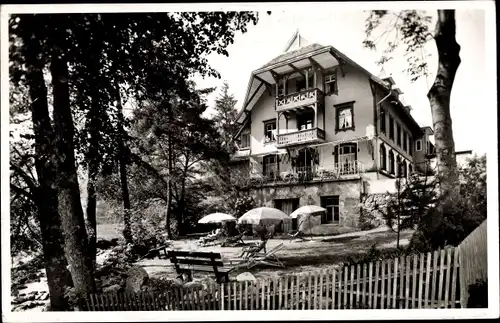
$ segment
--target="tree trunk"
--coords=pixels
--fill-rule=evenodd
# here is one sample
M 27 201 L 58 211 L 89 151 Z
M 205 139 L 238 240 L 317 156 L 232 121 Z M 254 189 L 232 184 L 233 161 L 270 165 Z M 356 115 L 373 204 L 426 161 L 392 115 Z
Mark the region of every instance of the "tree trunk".
M 65 245 L 65 251 L 76 292 L 79 296 L 85 296 L 96 289 L 93 277 L 92 264 L 88 254 L 89 243 L 85 227 L 84 216 L 80 198 L 80 194 L 75 162 L 73 137 L 74 133 L 74 128 L 69 99 L 68 74 L 68 65 L 62 49 L 55 47 L 52 56 L 50 68 L 52 78 L 54 102 L 53 107 L 53 117 L 55 125 L 55 137 L 57 145 L 57 156 L 55 156 L 57 169 L 58 208 L 64 229 Z M 62 41 L 64 35 L 59 35 Z M 56 34 L 54 37 L 60 38 Z
M 455 149 L 452 128 L 452 121 L 450 113 L 450 100 L 452 88 L 456 73 L 461 61 L 459 55 L 460 47 L 456 40 L 455 35 L 456 27 L 454 10 L 438 10 L 438 19 L 434 36 L 438 52 L 438 68 L 435 80 L 427 95 L 430 103 L 433 121 L 438 174 L 440 178 L 440 187 L 442 194 L 447 194 L 453 191 L 455 180 L 457 179 Z
M 177 220 L 179 228 L 179 235 L 184 235 L 185 231 L 185 227 L 183 219 L 184 219 L 185 207 L 185 198 L 186 182 L 189 162 L 187 157 L 184 166 L 182 177 L 181 189 L 178 208 L 177 216 Z
M 47 99 L 47 90 L 43 76 L 43 63 L 36 58 L 39 49 L 37 46 L 36 51 L 33 47 L 26 55 L 27 63 L 27 79 L 31 102 L 31 109 L 35 142 L 35 166 L 40 187 L 36 194 L 37 215 L 39 219 L 46 273 L 50 299 L 51 310 L 58 311 L 68 310 L 68 303 L 64 296 L 64 288 L 72 286 L 71 276 L 67 268 L 67 262 L 64 252 L 64 238 L 61 226 L 61 220 L 58 210 L 57 192 L 55 188 L 55 168 L 53 163 L 54 149 L 54 135 L 50 120 Z
M 126 167 L 128 158 L 126 158 L 127 153 L 125 148 L 124 139 L 125 135 L 124 126 L 124 122 L 123 109 L 121 101 L 120 89 L 118 83 L 115 84 L 116 89 L 118 117 L 118 128 L 119 164 L 119 169 L 123 203 L 124 211 L 123 219 L 124 223 L 123 235 L 127 243 L 132 243 L 131 221 L 130 217 L 131 211 L 131 206 L 129 190 L 128 186 L 127 169 Z
M 168 173 L 167 192 L 167 196 L 168 200 L 166 208 L 165 218 L 166 222 L 166 228 L 169 239 L 172 237 L 171 228 L 170 213 L 172 201 L 172 182 L 171 180 L 173 172 L 173 151 L 172 138 L 172 134 L 169 126 L 169 130 L 167 134 L 168 138 Z M 171 125 L 173 115 L 172 108 L 169 104 L 168 109 L 168 121 Z M 181 235 L 180 233 L 181 229 L 181 225 L 178 220 L 177 227 L 178 225 L 178 234 Z
M 91 105 L 91 109 L 89 116 L 91 119 L 89 125 L 90 143 L 87 155 L 88 164 L 87 165 L 88 169 L 87 192 L 87 203 L 86 212 L 87 220 L 93 232 L 88 232 L 89 238 L 89 256 L 92 261 L 92 266 L 95 270 L 96 263 L 97 243 L 97 232 L 96 209 L 97 199 L 95 182 L 98 175 L 99 164 L 100 158 L 98 149 L 99 141 L 99 135 L 98 131 L 99 123 L 99 107 L 98 92 L 94 89 L 92 92 Z
M 97 176 L 97 171 L 96 166 L 94 162 L 90 162 L 88 166 L 87 194 L 87 203 L 86 210 L 87 220 L 93 232 L 88 232 L 89 238 L 89 256 L 92 261 L 92 266 L 95 270 L 96 263 L 97 247 L 97 229 L 96 212 L 97 200 L 95 184 L 95 180 Z

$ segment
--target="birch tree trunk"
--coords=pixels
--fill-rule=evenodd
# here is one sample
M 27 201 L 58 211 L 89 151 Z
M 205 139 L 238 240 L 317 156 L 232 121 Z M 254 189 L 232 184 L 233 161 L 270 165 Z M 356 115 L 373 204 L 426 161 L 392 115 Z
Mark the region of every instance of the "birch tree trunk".
M 440 188 L 442 194 L 450 194 L 453 190 L 453 186 L 457 178 L 455 150 L 452 128 L 452 121 L 450 111 L 450 101 L 451 93 L 456 73 L 461 61 L 459 56 L 460 46 L 456 41 L 455 33 L 456 33 L 455 10 L 438 10 L 438 18 L 434 36 L 438 52 L 438 68 L 435 80 L 427 95 L 431 108 L 433 122 L 437 160 L 438 175 L 440 178 Z

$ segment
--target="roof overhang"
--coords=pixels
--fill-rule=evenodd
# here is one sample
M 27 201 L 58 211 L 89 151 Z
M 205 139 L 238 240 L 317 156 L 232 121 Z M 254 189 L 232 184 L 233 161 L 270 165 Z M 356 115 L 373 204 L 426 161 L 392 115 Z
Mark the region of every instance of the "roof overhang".
M 319 68 L 326 69 L 337 65 L 340 63 L 331 51 L 331 46 L 325 46 L 320 48 L 273 64 L 259 69 L 253 72 L 251 76 L 257 77 L 265 81 L 269 84 L 276 84 L 276 75 L 291 75 L 296 73 L 300 73 L 296 71 L 311 65 L 313 63 L 317 64 Z
M 245 160 L 249 158 L 250 154 L 250 149 L 247 149 L 243 150 L 239 150 L 235 151 L 235 153 L 230 157 L 231 161 Z
M 287 153 L 286 149 L 275 149 L 268 151 L 259 153 L 257 154 L 252 154 L 251 157 L 261 157 L 269 155 L 282 155 L 287 154 Z

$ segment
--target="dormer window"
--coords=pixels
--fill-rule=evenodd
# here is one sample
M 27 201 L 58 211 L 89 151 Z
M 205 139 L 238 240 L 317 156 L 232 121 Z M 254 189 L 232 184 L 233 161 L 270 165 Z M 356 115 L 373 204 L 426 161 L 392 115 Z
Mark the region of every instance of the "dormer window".
M 276 124 L 276 119 L 272 119 L 264 122 L 264 137 L 265 143 L 272 142 L 273 142 L 277 139 L 275 138 Z
M 336 69 L 333 73 L 326 76 L 325 77 L 325 95 L 334 94 L 338 95 L 337 76 L 337 71 Z

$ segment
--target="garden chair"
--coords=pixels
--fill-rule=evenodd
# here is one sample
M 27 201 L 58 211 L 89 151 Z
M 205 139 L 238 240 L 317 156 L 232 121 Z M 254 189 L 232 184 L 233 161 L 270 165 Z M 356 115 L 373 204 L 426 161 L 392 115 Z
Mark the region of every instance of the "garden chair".
M 224 235 L 223 231 L 219 229 L 218 228 L 214 234 L 210 234 L 204 237 L 202 237 L 198 240 L 198 244 L 202 245 L 206 245 L 206 244 L 214 241 L 220 238 Z
M 265 245 L 266 247 L 267 240 L 263 240 L 260 244 L 247 246 L 242 248 L 242 251 L 238 258 L 246 259 L 259 252 L 263 250 L 266 252 Z
M 279 267 L 284 267 L 284 265 L 279 259 L 276 254 L 279 250 L 283 248 L 283 243 L 280 244 L 273 248 L 268 252 L 256 252 L 248 256 L 245 261 L 237 265 L 237 267 L 245 267 L 249 269 L 257 265 L 265 265 Z
M 246 243 L 242 239 L 245 233 L 246 232 L 242 232 L 236 236 L 232 237 L 228 237 L 224 242 L 223 241 L 221 247 L 235 247 L 243 244 L 244 246 L 245 244 Z

